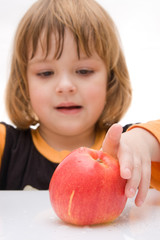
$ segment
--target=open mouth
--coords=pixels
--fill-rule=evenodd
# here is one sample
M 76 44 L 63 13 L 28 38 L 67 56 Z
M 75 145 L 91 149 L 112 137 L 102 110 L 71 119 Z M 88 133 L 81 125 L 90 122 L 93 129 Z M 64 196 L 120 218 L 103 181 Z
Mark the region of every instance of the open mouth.
M 61 106 L 56 108 L 59 110 L 64 110 L 62 109 L 67 110 L 79 109 L 83 108 L 80 106 Z
M 66 106 L 65 105 L 63 106 L 64 105 L 56 107 L 56 110 L 61 113 L 66 114 L 76 114 L 80 112 L 82 108 L 82 106 L 78 105 L 72 105 L 68 106 L 70 105 Z

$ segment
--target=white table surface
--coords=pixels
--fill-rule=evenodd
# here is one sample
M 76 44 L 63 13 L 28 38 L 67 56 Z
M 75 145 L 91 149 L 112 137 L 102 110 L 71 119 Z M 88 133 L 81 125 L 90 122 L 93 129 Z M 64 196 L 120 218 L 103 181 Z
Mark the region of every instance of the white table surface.
M 101 225 L 80 227 L 69 225 L 63 222 L 57 217 L 52 209 L 49 198 L 49 194 L 48 191 L 0 191 L 0 240 L 77 240 L 104 240 L 102 239 L 111 240 L 160 240 L 160 192 L 150 189 L 146 200 L 143 206 L 139 208 L 135 206 L 134 201 L 129 199 L 123 212 L 113 223 Z

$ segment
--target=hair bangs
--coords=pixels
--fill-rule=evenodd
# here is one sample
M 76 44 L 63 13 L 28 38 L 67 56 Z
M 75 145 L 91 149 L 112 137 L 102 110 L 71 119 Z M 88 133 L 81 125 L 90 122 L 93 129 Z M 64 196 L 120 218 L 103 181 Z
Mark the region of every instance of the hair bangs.
M 104 55 L 106 54 L 106 43 L 102 40 L 107 38 L 103 37 L 105 31 L 103 29 L 104 27 L 102 23 L 100 27 L 99 21 L 95 21 L 96 19 L 93 13 L 89 15 L 85 10 L 84 5 L 79 2 L 75 0 L 74 7 L 70 7 L 69 1 L 57 1 L 56 4 L 50 6 L 48 5 L 44 13 L 44 7 L 42 12 L 40 8 L 36 13 L 32 15 L 31 21 L 29 24 L 27 34 L 29 35 L 26 37 L 27 41 L 26 44 L 30 43 L 29 50 L 29 54 L 31 59 L 35 56 L 37 49 L 39 43 L 44 52 L 44 56 L 47 57 L 50 51 L 51 43 L 51 35 L 54 34 L 56 42 L 56 47 L 54 55 L 54 58 L 59 59 L 63 51 L 63 47 L 65 35 L 65 28 L 69 29 L 72 33 L 76 43 L 77 47 L 77 54 L 80 59 L 80 51 L 83 51 L 87 56 L 91 56 L 94 51 L 96 51 L 98 55 L 104 59 Z

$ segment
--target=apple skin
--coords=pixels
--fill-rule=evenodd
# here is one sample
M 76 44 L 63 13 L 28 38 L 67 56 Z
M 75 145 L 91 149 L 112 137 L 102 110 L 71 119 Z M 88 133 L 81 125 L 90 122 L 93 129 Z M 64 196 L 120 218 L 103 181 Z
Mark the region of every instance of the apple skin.
M 120 177 L 119 161 L 101 151 L 98 151 L 84 147 L 81 147 L 70 153 L 59 165 L 54 172 L 50 182 L 49 189 L 50 201 L 55 212 L 59 218 L 68 223 L 78 225 L 89 225 L 100 224 L 110 222 L 117 218 L 122 212 L 125 206 L 127 199 L 125 195 L 125 189 L 126 181 Z

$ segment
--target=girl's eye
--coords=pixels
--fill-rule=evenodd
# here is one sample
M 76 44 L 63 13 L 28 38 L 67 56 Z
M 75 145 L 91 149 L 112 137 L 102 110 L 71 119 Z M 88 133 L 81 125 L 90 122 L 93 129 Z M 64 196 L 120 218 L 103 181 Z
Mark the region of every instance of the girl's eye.
M 46 72 L 41 72 L 37 74 L 38 76 L 43 77 L 45 78 L 46 76 L 46 78 L 49 77 L 55 73 L 52 71 L 44 71 Z
M 92 70 L 84 69 L 80 69 L 82 70 L 78 70 L 75 72 L 81 75 L 85 75 L 83 76 L 89 75 L 95 72 Z

